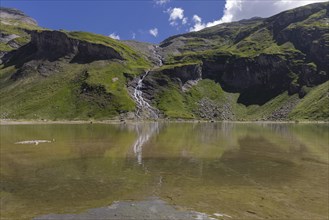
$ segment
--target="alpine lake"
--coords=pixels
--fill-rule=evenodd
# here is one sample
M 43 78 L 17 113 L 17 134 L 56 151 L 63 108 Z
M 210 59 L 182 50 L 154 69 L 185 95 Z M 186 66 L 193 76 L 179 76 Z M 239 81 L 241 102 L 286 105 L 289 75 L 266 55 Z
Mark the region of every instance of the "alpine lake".
M 328 185 L 329 171 L 328 165 L 329 133 L 329 123 L 240 123 L 218 122 L 212 123 L 200 122 L 138 122 L 123 124 L 11 124 L 0 126 L 1 151 L 1 177 L 0 181 L 1 219 L 166 219 L 328 219 L 329 195 Z M 48 140 L 43 142 L 34 140 Z

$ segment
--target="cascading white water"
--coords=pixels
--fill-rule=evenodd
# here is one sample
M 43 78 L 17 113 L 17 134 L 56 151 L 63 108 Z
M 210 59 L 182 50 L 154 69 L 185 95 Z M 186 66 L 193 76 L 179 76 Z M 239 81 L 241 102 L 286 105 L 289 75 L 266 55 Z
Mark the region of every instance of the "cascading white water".
M 136 116 L 140 118 L 143 117 L 157 119 L 158 117 L 158 115 L 155 108 L 152 107 L 143 97 L 142 86 L 143 88 L 143 81 L 150 71 L 149 70 L 145 72 L 145 73 L 138 81 L 137 85 L 134 89 L 134 92 L 133 97 L 135 100 L 137 105 L 137 109 Z M 163 65 L 162 58 L 157 52 L 156 50 L 158 47 L 157 45 L 153 50 L 154 57 L 158 60 L 158 66 L 162 66 Z
M 134 99 L 136 100 L 137 106 L 137 110 L 136 114 L 139 118 L 141 115 L 139 114 L 143 112 L 148 112 L 149 114 L 148 116 L 156 119 L 158 116 L 154 109 L 153 108 L 143 97 L 142 86 L 143 88 L 143 81 L 147 75 L 148 75 L 149 71 L 146 71 L 146 72 L 138 81 L 137 85 L 134 90 Z
M 160 46 L 155 46 L 155 50 L 154 48 L 153 53 L 155 57 L 158 61 L 158 66 L 162 66 L 163 65 L 162 56 L 161 55 L 157 53 L 156 49 L 160 48 L 158 47 Z

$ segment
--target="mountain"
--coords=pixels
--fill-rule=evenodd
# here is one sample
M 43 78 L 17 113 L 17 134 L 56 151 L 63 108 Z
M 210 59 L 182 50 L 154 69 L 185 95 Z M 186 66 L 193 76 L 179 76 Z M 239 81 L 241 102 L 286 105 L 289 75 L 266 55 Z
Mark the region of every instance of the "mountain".
M 0 16 L 1 22 L 0 31 L 0 57 L 2 57 L 4 53 L 18 48 L 23 45 L 29 42 L 31 37 L 27 34 L 25 30 L 33 30 L 40 29 L 36 21 L 32 18 L 26 15 L 22 12 L 16 9 L 4 8 L 0 7 Z
M 170 37 L 157 45 L 133 41 L 119 41 L 100 35 L 83 32 L 53 31 L 39 27 L 35 21 L 17 10 L 1 8 L 1 24 L 0 47 L 1 53 L 0 80 L 1 118 L 46 119 L 56 120 L 61 119 L 111 119 L 115 118 L 134 119 L 180 118 L 189 119 L 234 120 L 329 120 L 329 72 L 329 2 L 313 4 L 280 13 L 269 18 L 256 18 L 218 25 L 195 32 Z

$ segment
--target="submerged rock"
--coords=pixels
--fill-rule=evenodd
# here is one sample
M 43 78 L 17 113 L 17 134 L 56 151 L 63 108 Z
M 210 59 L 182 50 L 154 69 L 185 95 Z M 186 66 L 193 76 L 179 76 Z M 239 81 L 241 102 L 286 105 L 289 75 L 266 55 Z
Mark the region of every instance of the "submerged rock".
M 151 199 L 143 201 L 126 201 L 114 202 L 111 206 L 106 207 L 91 209 L 83 213 L 79 214 L 51 214 L 38 217 L 34 218 L 34 220 L 55 220 L 59 219 L 63 220 L 70 219 L 140 219 L 149 220 L 160 219 L 183 220 L 201 219 L 204 220 L 213 220 L 224 217 L 231 218 L 231 216 L 224 214 L 214 213 L 214 215 L 207 215 L 207 214 L 195 211 L 184 211 L 180 208 L 178 211 L 177 207 L 167 204 L 166 202 L 156 198 Z
M 25 141 L 22 141 L 14 143 L 17 144 L 33 144 L 38 145 L 40 143 L 50 143 L 53 141 L 45 140 L 29 140 Z

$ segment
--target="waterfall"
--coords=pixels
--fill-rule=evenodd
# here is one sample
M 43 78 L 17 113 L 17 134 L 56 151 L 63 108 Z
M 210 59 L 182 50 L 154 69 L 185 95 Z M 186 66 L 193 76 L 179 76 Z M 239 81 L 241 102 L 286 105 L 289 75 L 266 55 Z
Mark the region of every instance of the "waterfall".
M 133 95 L 137 105 L 137 113 L 136 111 L 137 118 L 143 116 L 143 112 L 145 117 L 145 113 L 146 113 L 148 117 L 156 119 L 158 118 L 158 115 L 155 110 L 143 97 L 142 86 L 143 88 L 143 81 L 148 74 L 149 72 L 150 71 L 146 71 L 144 75 L 139 79 L 137 85 L 134 90 L 134 94 Z
M 138 81 L 136 86 L 134 89 L 133 97 L 136 102 L 137 106 L 136 116 L 139 118 L 148 118 L 157 119 L 158 117 L 157 110 L 148 103 L 143 97 L 143 90 L 142 92 L 143 85 L 143 81 L 147 76 L 150 72 L 150 70 L 148 70 L 141 77 Z M 154 56 L 158 61 L 157 67 L 162 66 L 163 64 L 161 55 L 158 54 L 156 50 L 158 46 L 153 47 L 153 52 Z

